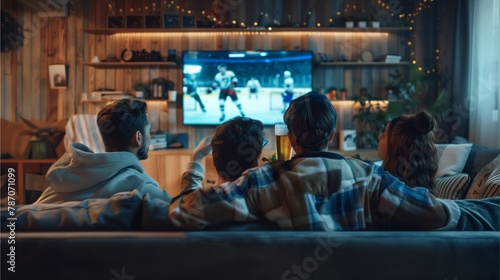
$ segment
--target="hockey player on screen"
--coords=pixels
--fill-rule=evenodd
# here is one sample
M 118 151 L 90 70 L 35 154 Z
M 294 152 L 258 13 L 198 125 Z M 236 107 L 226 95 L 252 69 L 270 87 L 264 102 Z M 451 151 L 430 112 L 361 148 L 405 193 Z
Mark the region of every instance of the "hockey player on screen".
M 219 104 L 222 116 L 219 120 L 220 122 L 224 121 L 225 117 L 225 103 L 228 96 L 229 96 L 238 109 L 242 117 L 245 116 L 242 110 L 241 102 L 240 103 L 236 94 L 235 88 L 238 82 L 238 81 L 233 71 L 227 70 L 227 66 L 224 64 L 219 64 L 218 69 L 219 73 L 216 73 L 215 80 L 220 88 L 219 98 Z
M 294 82 L 293 78 L 291 76 L 291 72 L 289 71 L 284 71 L 284 92 L 282 93 L 283 101 L 283 114 L 288 107 L 290 103 L 293 98 L 294 92 L 293 93 Z
M 197 92 L 197 87 L 196 74 L 189 74 L 188 77 L 185 77 L 184 80 L 185 89 L 186 93 L 192 97 L 199 103 L 200 107 L 203 112 L 207 112 L 206 111 L 205 107 L 200 97 Z
M 261 86 L 259 81 L 253 77 L 251 77 L 250 80 L 248 80 L 246 87 L 248 88 L 249 92 L 249 99 L 251 99 L 251 96 L 254 95 L 257 100 L 258 98 L 258 93 L 260 90 L 260 88 Z

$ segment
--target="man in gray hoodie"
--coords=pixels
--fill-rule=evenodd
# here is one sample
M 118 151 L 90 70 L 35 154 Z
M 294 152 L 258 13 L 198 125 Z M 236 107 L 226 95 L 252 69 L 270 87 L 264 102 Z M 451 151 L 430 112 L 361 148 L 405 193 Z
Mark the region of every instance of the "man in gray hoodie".
M 95 153 L 82 143 L 72 143 L 65 154 L 50 168 L 47 174 L 48 186 L 36 203 L 60 203 L 70 201 L 79 201 L 91 198 L 108 198 L 119 192 L 138 190 L 141 195 L 149 194 L 151 198 L 157 198 L 167 201 L 172 199 L 165 190 L 160 189 L 158 183 L 147 174 L 146 174 L 139 160 L 147 159 L 149 150 L 151 125 L 149 121 L 146 109 L 146 103 L 138 100 L 123 99 L 114 102 L 101 110 L 96 120 L 106 149 L 106 153 Z

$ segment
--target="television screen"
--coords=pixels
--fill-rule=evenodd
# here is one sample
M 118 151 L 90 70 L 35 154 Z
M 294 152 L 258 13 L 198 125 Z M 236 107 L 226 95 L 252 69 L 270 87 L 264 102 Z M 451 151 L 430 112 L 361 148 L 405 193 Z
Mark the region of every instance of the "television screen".
M 245 116 L 260 120 L 266 125 L 271 125 L 283 121 L 283 114 L 291 100 L 312 90 L 312 71 L 313 53 L 309 51 L 183 51 L 183 124 L 188 125 L 217 125 L 235 116 Z

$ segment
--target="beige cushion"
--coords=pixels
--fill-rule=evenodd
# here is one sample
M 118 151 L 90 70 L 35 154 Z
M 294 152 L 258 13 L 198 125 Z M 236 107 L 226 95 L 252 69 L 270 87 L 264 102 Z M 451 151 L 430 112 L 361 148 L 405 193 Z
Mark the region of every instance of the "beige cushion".
M 465 199 L 476 199 L 490 197 L 500 195 L 499 184 L 500 186 L 500 154 L 488 164 L 477 174 L 468 191 Z

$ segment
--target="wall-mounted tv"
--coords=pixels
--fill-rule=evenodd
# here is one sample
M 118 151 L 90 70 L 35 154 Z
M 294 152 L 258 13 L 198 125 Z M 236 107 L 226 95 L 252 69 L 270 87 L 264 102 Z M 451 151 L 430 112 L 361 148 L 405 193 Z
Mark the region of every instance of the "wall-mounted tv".
M 312 90 L 313 55 L 312 51 L 274 51 L 184 51 L 182 60 L 183 64 L 183 124 L 188 125 L 217 125 L 233 117 L 240 115 L 260 120 L 266 125 L 271 125 L 283 121 L 283 114 L 291 100 Z

